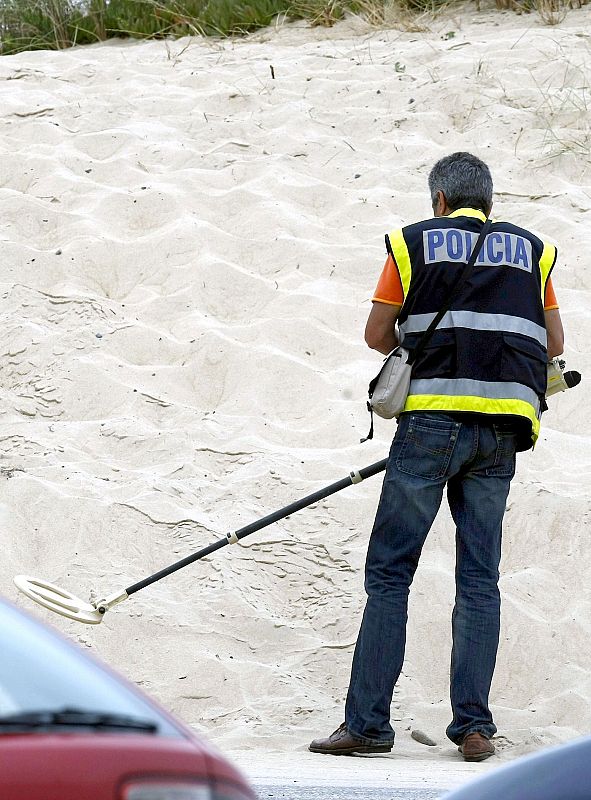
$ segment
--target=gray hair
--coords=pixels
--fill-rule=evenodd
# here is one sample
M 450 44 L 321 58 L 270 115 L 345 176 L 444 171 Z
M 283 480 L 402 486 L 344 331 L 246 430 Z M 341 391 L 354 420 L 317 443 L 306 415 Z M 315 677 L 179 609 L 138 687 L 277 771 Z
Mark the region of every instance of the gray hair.
M 456 152 L 441 159 L 435 164 L 429 175 L 428 182 L 433 206 L 436 204 L 438 190 L 443 192 L 448 205 L 452 211 L 467 207 L 479 209 L 488 214 L 492 206 L 493 184 L 491 174 L 488 165 L 472 154 L 465 152 Z

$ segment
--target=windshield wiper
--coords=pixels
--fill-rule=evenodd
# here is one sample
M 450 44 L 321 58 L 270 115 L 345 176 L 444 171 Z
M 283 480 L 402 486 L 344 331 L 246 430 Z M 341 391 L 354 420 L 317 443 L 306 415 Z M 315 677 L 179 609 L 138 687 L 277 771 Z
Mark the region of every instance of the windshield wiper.
M 5 716 L 0 716 L 0 732 L 19 730 L 29 730 L 42 728 L 69 727 L 77 728 L 84 727 L 100 730 L 134 730 L 149 733 L 155 733 L 158 729 L 158 725 L 153 722 L 121 714 L 65 707 L 57 710 L 43 710 L 17 713 Z

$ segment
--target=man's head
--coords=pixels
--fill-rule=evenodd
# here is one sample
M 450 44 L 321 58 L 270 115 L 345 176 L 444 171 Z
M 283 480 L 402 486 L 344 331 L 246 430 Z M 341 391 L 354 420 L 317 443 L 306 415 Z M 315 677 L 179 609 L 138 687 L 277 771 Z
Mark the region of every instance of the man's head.
M 492 208 L 493 183 L 489 168 L 485 163 L 475 156 L 466 152 L 456 152 L 441 159 L 435 164 L 430 173 L 428 180 L 432 203 L 435 216 L 444 216 L 460 208 L 473 208 L 481 210 L 488 216 Z

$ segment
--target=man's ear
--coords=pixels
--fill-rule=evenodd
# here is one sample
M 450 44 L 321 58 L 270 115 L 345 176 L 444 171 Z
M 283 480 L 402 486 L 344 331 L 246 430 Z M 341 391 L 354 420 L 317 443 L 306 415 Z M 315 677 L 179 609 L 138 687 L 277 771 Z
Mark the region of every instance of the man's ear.
M 438 190 L 436 194 L 436 198 L 434 204 L 433 203 L 434 216 L 437 217 L 445 216 L 449 211 L 446 198 L 444 193 L 442 190 Z

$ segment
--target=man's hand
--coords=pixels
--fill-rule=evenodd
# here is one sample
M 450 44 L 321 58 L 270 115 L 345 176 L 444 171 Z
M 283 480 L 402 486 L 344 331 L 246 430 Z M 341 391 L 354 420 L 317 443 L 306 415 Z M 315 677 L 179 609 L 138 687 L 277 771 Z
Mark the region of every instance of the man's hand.
M 372 308 L 367 321 L 365 332 L 365 341 L 369 347 L 385 355 L 391 352 L 398 344 L 398 338 L 395 331 L 395 324 L 400 312 L 400 306 L 374 301 Z

